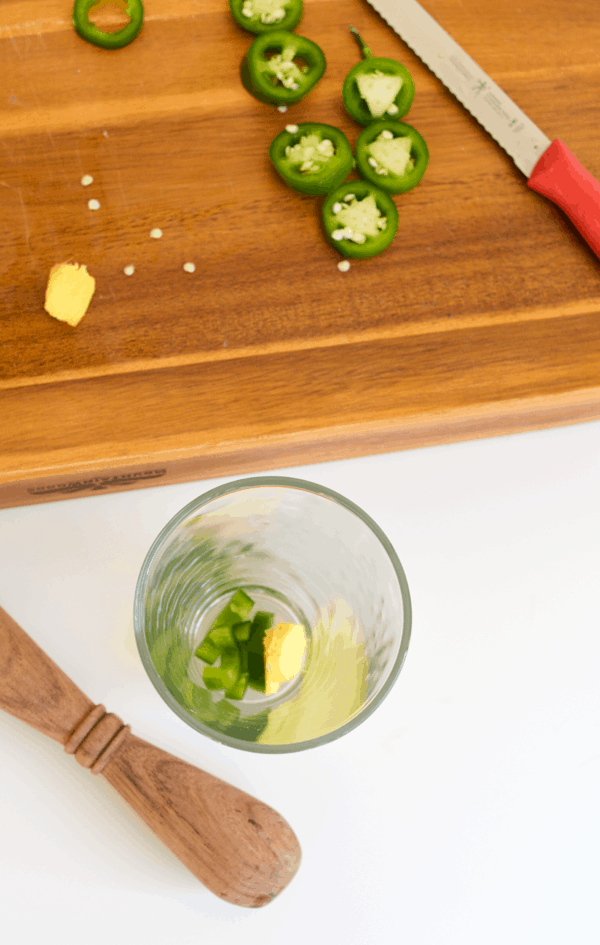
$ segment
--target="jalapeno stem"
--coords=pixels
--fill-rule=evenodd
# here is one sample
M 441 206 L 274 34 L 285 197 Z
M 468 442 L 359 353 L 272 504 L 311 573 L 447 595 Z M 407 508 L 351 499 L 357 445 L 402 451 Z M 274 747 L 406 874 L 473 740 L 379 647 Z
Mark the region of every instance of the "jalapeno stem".
M 364 58 L 374 57 L 374 55 L 368 46 L 365 44 L 357 30 L 352 26 L 350 26 L 349 29 L 356 39 L 361 49 L 362 54 Z

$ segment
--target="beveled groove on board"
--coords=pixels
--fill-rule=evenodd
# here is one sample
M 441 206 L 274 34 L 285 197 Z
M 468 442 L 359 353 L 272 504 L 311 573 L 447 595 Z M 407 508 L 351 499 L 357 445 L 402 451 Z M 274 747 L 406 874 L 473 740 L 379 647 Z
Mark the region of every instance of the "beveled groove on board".
M 13 438 L 5 431 L 6 452 L 0 458 L 0 474 L 6 479 L 49 456 L 52 463 L 84 462 L 88 457 L 117 456 L 120 464 L 133 461 L 138 454 L 183 449 L 188 442 L 200 453 L 232 443 L 254 441 L 259 454 L 261 437 L 273 435 L 284 437 L 371 422 L 401 423 L 404 419 L 527 399 L 535 387 L 538 398 L 598 387 L 597 360 L 594 343 L 598 329 L 597 315 L 574 316 L 571 345 L 562 344 L 562 325 L 554 320 L 554 343 L 542 347 L 550 328 L 546 322 L 517 323 L 510 326 L 511 349 L 510 358 L 500 342 L 507 337 L 507 326 L 490 327 L 464 332 L 393 339 L 338 348 L 324 348 L 167 369 L 131 375 L 118 375 L 5 391 L 1 399 L 14 422 Z M 340 385 L 336 367 L 343 355 L 346 385 Z M 290 390 L 294 394 L 295 414 L 287 414 Z M 124 407 L 116 416 L 109 405 L 118 403 Z M 440 387 L 445 391 L 443 406 L 439 397 Z

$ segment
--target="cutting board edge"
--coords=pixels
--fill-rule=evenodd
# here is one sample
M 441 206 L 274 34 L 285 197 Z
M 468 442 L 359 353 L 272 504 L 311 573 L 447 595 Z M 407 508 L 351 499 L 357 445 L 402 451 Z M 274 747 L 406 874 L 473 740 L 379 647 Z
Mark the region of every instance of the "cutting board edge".
M 600 420 L 600 386 L 551 395 L 538 396 L 431 413 L 413 417 L 366 422 L 333 428 L 268 436 L 224 444 L 202 454 L 194 447 L 162 450 L 158 442 L 155 453 L 140 455 L 131 465 L 98 467 L 98 460 L 63 465 L 50 472 L 48 466 L 27 478 L 0 476 L 0 509 L 178 483 L 248 474 L 311 464 L 532 431 Z

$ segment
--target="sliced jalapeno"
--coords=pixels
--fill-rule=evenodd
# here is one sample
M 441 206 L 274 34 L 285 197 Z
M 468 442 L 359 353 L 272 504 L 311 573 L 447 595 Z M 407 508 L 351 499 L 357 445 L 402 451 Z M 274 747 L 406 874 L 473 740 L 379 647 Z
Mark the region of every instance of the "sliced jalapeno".
M 195 655 L 209 664 L 213 664 L 221 653 L 224 647 L 233 646 L 236 638 L 233 633 L 233 628 L 246 618 L 254 605 L 253 600 L 240 588 L 235 593 L 229 602 L 215 619 L 201 644 L 197 649 Z
M 248 641 L 252 624 L 251 621 L 247 620 L 236 624 L 233 627 L 233 632 L 235 639 L 239 642 L 244 642 Z
M 205 662 L 211 665 L 214 664 L 220 655 L 221 651 L 219 647 L 211 640 L 210 635 L 207 635 L 200 646 L 196 651 L 195 656 L 201 659 Z
M 375 57 L 354 28 L 350 27 L 360 46 L 364 59 L 350 70 L 344 81 L 342 92 L 343 102 L 348 113 L 361 124 L 366 125 L 375 120 L 383 117 L 400 119 L 407 114 L 413 101 L 415 88 L 412 78 L 406 67 L 396 60 L 388 58 Z
M 258 35 L 249 48 L 242 63 L 241 74 L 242 82 L 247 90 L 255 97 L 261 101 L 274 104 L 293 104 L 306 96 L 325 73 L 326 63 L 325 56 L 318 45 L 306 38 L 284 30 L 273 30 Z
M 265 689 L 265 669 L 264 640 L 266 632 L 272 627 L 274 619 L 274 613 L 258 611 L 253 618 L 250 638 L 245 647 L 247 654 L 247 670 L 249 674 L 248 684 L 253 688 L 264 693 Z
M 404 193 L 415 187 L 422 178 L 428 164 L 429 154 L 427 146 L 421 135 L 410 125 L 392 120 L 380 120 L 370 123 L 360 134 L 356 142 L 356 161 L 358 173 L 365 179 L 375 184 L 390 194 Z
M 219 667 L 206 666 L 203 671 L 203 680 L 207 689 L 214 690 L 222 689 L 229 685 L 229 674 L 225 672 Z
M 138 36 L 143 24 L 144 12 L 142 0 L 75 0 L 72 17 L 75 31 L 84 39 L 93 44 L 106 49 L 118 49 L 132 42 Z M 91 9 L 104 7 L 107 2 L 111 2 L 122 8 L 130 18 L 130 22 L 122 29 L 113 33 L 108 33 L 99 29 L 89 20 L 88 15 Z
M 226 698 L 238 699 L 242 700 L 247 688 L 249 679 L 248 664 L 248 653 L 245 644 L 238 639 L 239 657 L 239 674 L 236 682 L 226 689 L 225 694 Z M 248 620 L 248 625 L 250 628 L 251 624 Z M 236 631 L 237 628 L 234 628 L 234 636 Z
M 220 667 L 206 666 L 203 671 L 203 679 L 207 688 L 221 689 L 219 688 L 229 689 L 235 686 L 240 678 L 242 666 L 240 649 L 233 636 L 232 631 L 227 628 L 232 639 L 220 650 Z
M 254 605 L 253 600 L 240 588 L 235 593 L 227 605 L 216 617 L 195 654 L 206 663 L 202 674 L 205 687 L 210 690 L 225 689 L 225 697 L 238 700 L 242 699 L 249 685 L 265 693 L 265 667 L 264 644 L 265 633 L 273 625 L 274 613 L 257 611 L 252 621 L 246 619 Z M 212 666 L 220 657 L 220 665 Z
M 277 172 L 290 187 L 302 193 L 312 195 L 324 195 L 339 186 L 348 175 L 353 166 L 354 161 L 351 147 L 345 134 L 335 127 L 326 124 L 305 123 L 291 126 L 274 138 L 269 149 L 269 156 Z
M 227 626 L 232 627 L 242 619 L 246 618 L 251 611 L 254 604 L 253 600 L 240 588 L 236 591 L 228 605 L 219 614 L 213 623 L 213 626 Z
M 247 673 L 240 675 L 236 683 L 231 687 L 225 691 L 225 697 L 232 699 L 240 700 L 244 697 L 248 684 L 249 677 Z
M 234 646 L 235 638 L 231 627 L 224 625 L 213 625 L 205 639 L 209 641 L 221 653 L 225 648 Z
M 380 253 L 390 245 L 396 233 L 398 225 L 398 214 L 396 206 L 388 194 L 370 182 L 353 180 L 343 184 L 325 198 L 322 208 L 323 225 L 328 239 L 342 256 L 359 259 L 372 257 Z
M 293 30 L 301 20 L 303 13 L 303 0 L 229 0 L 230 11 L 236 23 L 248 32 L 257 34 L 276 29 Z

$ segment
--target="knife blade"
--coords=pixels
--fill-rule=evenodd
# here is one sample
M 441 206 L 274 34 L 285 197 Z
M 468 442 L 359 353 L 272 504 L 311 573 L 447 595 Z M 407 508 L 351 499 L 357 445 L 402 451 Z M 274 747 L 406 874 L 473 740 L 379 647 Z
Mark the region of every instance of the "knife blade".
M 550 140 L 416 0 L 367 0 L 369 3 L 510 156 L 525 176 L 529 187 L 556 203 L 569 218 L 595 253 L 600 258 L 600 183 L 589 173 L 560 139 Z

